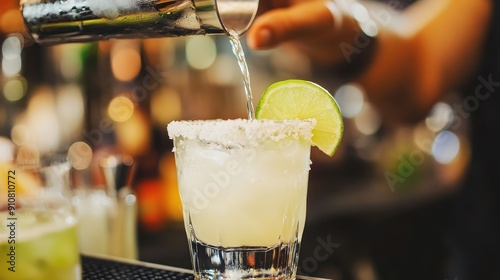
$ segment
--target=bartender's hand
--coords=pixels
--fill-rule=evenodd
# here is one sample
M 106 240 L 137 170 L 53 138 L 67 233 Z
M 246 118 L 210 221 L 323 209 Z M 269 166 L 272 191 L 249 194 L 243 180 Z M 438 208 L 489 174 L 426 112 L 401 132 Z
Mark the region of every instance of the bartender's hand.
M 256 50 L 260 50 L 272 48 L 285 43 L 296 48 L 310 56 L 314 61 L 329 65 L 342 59 L 342 54 L 339 48 L 332 48 L 344 40 L 350 40 L 345 38 L 353 38 L 344 32 L 353 32 L 354 28 L 345 28 L 350 25 L 354 27 L 354 22 L 345 15 L 340 19 L 334 19 L 334 16 L 327 7 L 324 0 L 269 0 L 260 2 L 259 14 L 250 28 L 247 35 L 247 42 L 250 47 Z M 340 22 L 343 22 L 342 26 L 334 26 Z
M 393 11 L 389 5 L 374 1 L 362 1 L 370 12 L 382 12 L 391 16 L 379 20 L 379 28 L 374 51 L 369 53 L 369 60 L 362 57 L 357 61 L 367 61 L 352 77 L 352 81 L 362 86 L 373 104 L 378 107 L 386 123 L 395 122 L 415 122 L 426 116 L 431 107 L 444 94 L 462 87 L 465 81 L 470 81 L 478 66 L 493 13 L 493 0 L 420 0 L 400 12 Z M 326 6 L 327 1 L 339 4 L 352 1 L 343 0 L 261 0 L 261 12 L 254 22 L 247 34 L 248 44 L 253 49 L 268 49 L 285 43 L 300 49 L 317 63 L 322 63 L 326 66 L 341 66 L 346 63 L 359 68 L 356 64 L 350 64 L 343 55 L 339 44 L 344 43 L 355 46 L 355 38 L 359 33 L 356 22 L 348 12 L 341 13 L 341 20 L 336 20 L 334 14 Z M 371 48 L 359 48 L 364 53 Z

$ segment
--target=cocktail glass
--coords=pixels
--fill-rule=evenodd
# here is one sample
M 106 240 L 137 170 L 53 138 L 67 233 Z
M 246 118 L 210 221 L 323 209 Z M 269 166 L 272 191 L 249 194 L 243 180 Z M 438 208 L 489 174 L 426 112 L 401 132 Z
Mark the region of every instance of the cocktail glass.
M 169 137 L 173 139 L 179 189 L 183 208 L 185 229 L 188 237 L 195 277 L 199 279 L 294 279 L 296 275 L 300 243 L 305 223 L 308 176 L 310 165 L 310 142 L 314 121 L 289 120 L 285 121 L 255 120 L 210 120 L 206 121 L 176 121 L 168 125 Z
M 2 226 L 0 230 L 0 257 L 2 264 L 0 271 L 0 279 L 9 279 L 66 280 L 81 279 L 81 274 L 77 235 L 77 219 L 70 200 L 69 177 L 70 165 L 65 156 L 52 155 L 41 160 L 33 160 L 29 164 L 3 165 L 5 169 L 2 185 L 7 184 L 5 188 L 1 188 L 0 219 Z

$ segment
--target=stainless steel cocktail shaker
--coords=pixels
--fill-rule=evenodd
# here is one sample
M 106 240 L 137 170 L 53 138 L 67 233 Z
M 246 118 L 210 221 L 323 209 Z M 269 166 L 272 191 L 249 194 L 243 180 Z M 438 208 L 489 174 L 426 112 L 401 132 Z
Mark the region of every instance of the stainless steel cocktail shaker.
M 102 40 L 114 38 L 137 38 L 172 37 L 193 35 L 226 34 L 230 29 L 240 34 L 244 33 L 253 21 L 258 8 L 258 0 L 21 0 L 22 13 L 26 26 L 36 42 L 42 44 L 48 44 Z

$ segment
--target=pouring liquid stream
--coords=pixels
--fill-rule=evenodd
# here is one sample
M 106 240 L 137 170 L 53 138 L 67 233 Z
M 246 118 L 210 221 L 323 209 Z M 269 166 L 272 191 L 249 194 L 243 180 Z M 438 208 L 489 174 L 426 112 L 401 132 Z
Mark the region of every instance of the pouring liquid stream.
M 246 104 L 248 116 L 248 119 L 251 120 L 255 119 L 255 112 L 253 102 L 253 97 L 252 93 L 250 75 L 244 52 L 239 36 L 237 32 L 233 30 L 228 30 L 228 37 L 231 43 L 233 52 L 237 59 L 240 70 L 242 74 L 243 78 L 244 91 L 246 99 Z

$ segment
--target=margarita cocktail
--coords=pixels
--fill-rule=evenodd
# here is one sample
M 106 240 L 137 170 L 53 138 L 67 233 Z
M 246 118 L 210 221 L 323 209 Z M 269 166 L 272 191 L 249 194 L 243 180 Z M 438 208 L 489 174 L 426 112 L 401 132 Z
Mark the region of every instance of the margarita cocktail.
M 189 239 L 195 276 L 198 279 L 242 279 L 246 278 L 285 279 L 294 279 L 297 268 L 299 248 L 305 222 L 308 175 L 310 167 L 310 153 L 312 130 L 315 124 L 315 120 L 286 120 L 282 121 L 260 120 L 240 120 L 181 121 L 173 122 L 168 125 L 169 136 L 173 139 L 180 195 L 182 200 L 185 228 Z

